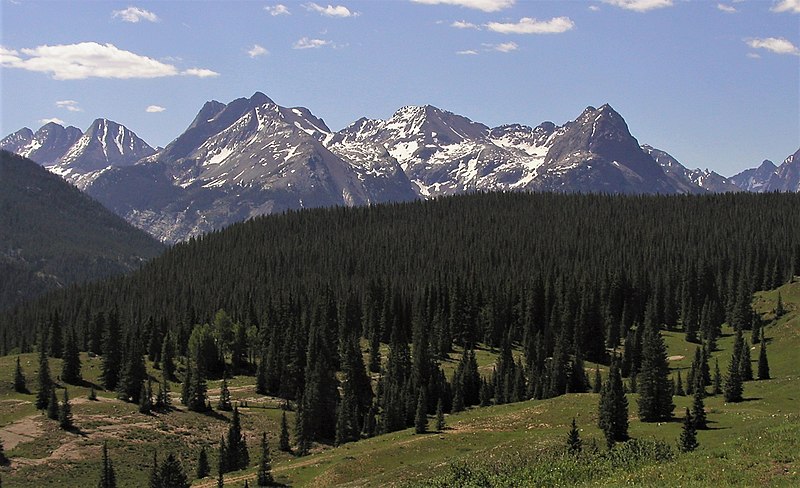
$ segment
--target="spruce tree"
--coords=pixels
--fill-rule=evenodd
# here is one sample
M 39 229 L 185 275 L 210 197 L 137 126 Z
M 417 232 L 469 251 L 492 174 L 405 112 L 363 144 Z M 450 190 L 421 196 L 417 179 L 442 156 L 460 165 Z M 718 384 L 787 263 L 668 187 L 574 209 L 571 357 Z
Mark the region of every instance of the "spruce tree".
M 642 355 L 640 372 L 637 376 L 637 385 L 639 394 L 638 411 L 640 419 L 645 422 L 665 421 L 671 418 L 674 405 L 672 401 L 672 391 L 669 379 L 669 368 L 664 341 L 656 327 L 651 325 L 647 327 L 644 333 L 642 347 Z
M 4 466 L 8 465 L 10 461 L 5 453 L 2 439 L 0 439 L 0 466 Z
M 81 363 L 77 341 L 75 335 L 74 329 L 71 328 L 66 334 L 66 339 L 64 345 L 61 378 L 64 382 L 71 384 L 78 384 L 82 381 L 81 372 Z
M 117 488 L 115 473 L 111 459 L 109 458 L 107 444 L 104 442 L 102 450 L 102 461 L 100 477 L 98 488 Z
M 441 398 L 437 401 L 436 418 L 436 431 L 441 432 L 445 430 L 446 426 L 443 407 L 443 403 Z
M 26 379 L 22 370 L 19 356 L 17 356 L 16 361 L 14 377 L 13 383 L 14 389 L 17 393 L 28 393 L 26 383 Z
M 599 367 L 599 363 L 598 362 L 595 369 L 594 382 L 592 386 L 592 392 L 595 393 L 600 393 L 600 392 L 602 388 L 602 378 Z
M 699 445 L 697 441 L 694 422 L 688 408 L 685 411 L 685 415 L 683 425 L 678 444 L 679 450 L 682 452 L 690 452 L 695 450 Z
M 777 301 L 774 313 L 775 313 L 775 318 L 777 319 L 783 316 L 786 312 L 780 292 L 778 292 Z
M 770 370 L 768 362 L 766 346 L 766 341 L 761 341 L 758 364 L 758 380 L 766 380 L 770 379 Z
M 680 370 L 678 370 L 677 375 L 677 381 L 675 391 L 675 395 L 680 396 L 685 396 L 686 394 L 685 390 L 684 389 Z
M 174 344 L 169 332 L 168 330 L 164 335 L 162 343 L 160 356 L 161 362 L 161 368 L 164 375 L 168 380 L 174 379 L 174 373 L 175 369 L 174 358 L 175 355 Z
M 737 350 L 735 342 L 734 350 L 729 365 L 727 375 L 724 386 L 724 396 L 725 402 L 742 402 L 743 386 L 739 364 L 740 356 L 741 356 L 740 349 Z M 739 333 L 739 339 L 741 336 L 740 331 Z
M 48 400 L 47 411 L 47 416 L 52 420 L 59 420 L 59 407 L 55 388 L 50 388 L 50 396 Z
M 60 428 L 64 430 L 69 430 L 73 428 L 73 418 L 71 410 L 71 406 L 69 402 L 69 398 L 68 393 L 66 387 L 63 394 L 63 400 L 59 412 L 58 416 L 59 424 Z
M 51 392 L 53 388 L 49 370 L 49 365 L 44 344 L 41 344 L 39 349 L 39 368 L 37 377 L 38 379 L 38 388 L 36 400 L 35 402 L 36 408 L 42 410 L 47 408 L 50 400 Z
M 180 400 L 183 405 L 188 406 L 189 404 L 192 391 L 192 365 L 190 360 L 187 360 L 186 370 L 184 374 L 183 380 L 181 384 L 181 395 Z
M 156 450 L 153 453 L 153 463 L 150 474 L 149 483 L 149 488 L 162 488 L 162 484 L 160 476 L 160 467 L 158 462 Z
M 267 434 L 262 432 L 261 447 L 261 457 L 257 474 L 257 486 L 263 487 L 268 486 L 272 486 L 274 482 L 271 472 L 271 459 L 269 447 L 267 439 Z
M 311 446 L 311 441 L 309 431 L 308 422 L 306 419 L 306 413 L 301 400 L 298 404 L 298 407 L 295 414 L 295 420 L 294 433 L 296 448 L 295 453 L 299 456 L 304 456 L 309 453 Z
M 428 425 L 427 412 L 427 401 L 424 388 L 421 388 L 418 396 L 415 420 L 415 433 L 420 434 L 426 433 Z
M 56 311 L 50 318 L 50 326 L 48 335 L 49 339 L 49 353 L 51 357 L 57 358 L 61 358 L 63 353 L 63 334 L 59 315 Z
M 179 488 L 189 488 L 191 485 L 181 463 L 175 457 L 173 453 L 169 453 L 167 457 L 160 466 L 159 475 L 162 487 Z
M 198 459 L 196 473 L 196 478 L 201 479 L 207 477 L 210 473 L 210 466 L 208 461 L 208 457 L 205 445 L 203 445 L 199 454 Z
M 227 382 L 227 378 L 225 374 L 223 377 L 218 404 L 218 409 L 224 411 L 231 411 L 232 407 L 230 393 Z
M 480 406 L 482 407 L 491 406 L 492 396 L 491 385 L 485 378 L 481 378 L 481 385 L 479 393 L 480 401 Z
M 221 436 L 218 452 L 218 478 L 221 486 L 223 482 L 221 482 L 223 473 L 226 473 L 231 470 L 228 465 L 228 453 L 224 436 Z
M 153 408 L 152 393 L 152 384 L 150 378 L 148 377 L 147 381 L 142 383 L 141 389 L 139 397 L 139 412 L 145 414 L 150 414 Z
M 116 390 L 118 384 L 122 358 L 122 353 L 119 340 L 121 332 L 116 310 L 109 314 L 107 322 L 107 329 L 104 337 L 102 370 L 101 377 L 106 390 L 112 391 Z
M 722 393 L 722 380 L 721 373 L 719 367 L 718 361 L 715 357 L 715 368 L 712 385 L 712 395 L 718 395 Z
M 619 369 L 618 360 L 615 358 L 612 362 L 608 377 L 603 385 L 600 396 L 598 421 L 598 425 L 604 433 L 609 448 L 611 448 L 615 442 L 628 440 L 628 403 L 624 391 L 621 377 Z
M 208 410 L 207 399 L 207 385 L 205 377 L 205 372 L 202 367 L 202 362 L 196 361 L 195 366 L 191 371 L 191 374 L 187 368 L 187 374 L 190 380 L 188 388 L 188 393 L 187 406 L 189 410 L 197 412 L 205 412 Z
M 698 383 L 693 397 L 692 415 L 694 428 L 698 430 L 703 430 L 707 428 L 707 420 L 705 412 L 704 402 L 703 397 L 704 399 L 705 388 Z
M 234 407 L 233 414 L 229 428 L 227 439 L 227 459 L 226 465 L 229 471 L 244 469 L 250 464 L 249 455 L 244 435 L 242 432 L 239 412 L 238 407 Z
M 749 381 L 753 380 L 753 375 L 751 359 L 750 347 L 745 340 L 741 349 L 741 357 L 739 361 L 740 374 L 742 381 Z
M 281 428 L 279 438 L 279 450 L 285 452 L 291 452 L 291 449 L 289 435 L 287 419 L 285 409 L 282 414 L 281 423 Z
M 579 454 L 582 450 L 582 441 L 580 437 L 579 431 L 576 425 L 576 421 L 574 417 L 573 417 L 570 430 L 567 437 L 567 443 L 568 451 L 572 454 Z

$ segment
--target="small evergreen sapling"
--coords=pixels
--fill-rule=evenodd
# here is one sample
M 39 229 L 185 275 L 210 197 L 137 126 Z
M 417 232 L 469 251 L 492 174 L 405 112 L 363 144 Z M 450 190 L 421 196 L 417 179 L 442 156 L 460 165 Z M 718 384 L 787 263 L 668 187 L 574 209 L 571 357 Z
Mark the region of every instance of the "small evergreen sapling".
M 446 426 L 443 408 L 443 403 L 441 398 L 437 401 L 436 422 L 436 427 L 437 431 L 441 432 L 445 430 Z
M 58 420 L 59 416 L 59 408 L 55 388 L 50 388 L 50 396 L 48 401 L 47 410 L 47 416 L 52 420 Z
M 582 441 L 580 437 L 579 431 L 577 427 L 575 418 L 573 417 L 570 430 L 567 437 L 567 446 L 570 453 L 575 455 L 579 454 L 582 450 Z
M 68 392 L 65 387 L 63 395 L 63 399 L 61 407 L 59 411 L 58 418 L 61 429 L 65 430 L 69 430 L 73 428 L 73 419 L 71 411 L 71 406 L 69 400 Z
M 758 380 L 766 380 L 770 379 L 770 370 L 768 361 L 766 345 L 765 341 L 762 341 L 761 343 L 758 364 Z
M 281 425 L 281 429 L 279 439 L 279 450 L 285 452 L 291 452 L 291 450 L 286 412 L 284 410 L 282 414 Z
M 274 480 L 271 471 L 271 457 L 266 432 L 262 433 L 261 446 L 261 457 L 257 477 L 257 487 L 273 486 Z
M 693 420 L 688 408 L 685 411 L 685 415 L 683 425 L 678 444 L 679 450 L 682 452 L 690 452 L 695 450 L 699 445 Z
M 220 395 L 218 405 L 218 409 L 224 411 L 232 411 L 231 397 L 227 382 L 227 377 L 223 376 L 222 384 L 220 390 Z
M 43 345 L 40 345 L 39 358 L 38 385 L 38 389 L 35 404 L 37 409 L 42 410 L 47 409 L 51 396 L 51 390 L 53 387 L 50 375 L 48 359 L 46 354 L 46 350 Z
M 18 393 L 27 393 L 26 379 L 22 370 L 19 356 L 17 356 L 14 377 L 14 390 Z
M 198 459 L 196 473 L 196 478 L 201 479 L 209 476 L 210 472 L 210 465 L 209 465 L 207 453 L 205 445 L 203 445 L 199 454 Z

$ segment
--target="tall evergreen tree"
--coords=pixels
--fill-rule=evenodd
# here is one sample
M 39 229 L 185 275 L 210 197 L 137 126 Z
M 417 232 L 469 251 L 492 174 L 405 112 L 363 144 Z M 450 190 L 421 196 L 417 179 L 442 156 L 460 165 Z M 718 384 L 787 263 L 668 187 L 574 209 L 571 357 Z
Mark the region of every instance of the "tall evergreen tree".
M 159 472 L 159 477 L 163 487 L 178 488 L 189 488 L 191 485 L 180 461 L 175 457 L 173 453 L 169 453 L 165 460 L 161 464 Z
M 98 484 L 98 488 L 117 488 L 115 471 L 113 467 L 113 463 L 108 454 L 107 443 L 104 442 L 102 450 L 102 461 L 100 479 Z
M 58 312 L 54 312 L 51 316 L 48 336 L 49 340 L 49 353 L 51 357 L 58 358 L 62 358 L 63 348 L 63 334 L 61 322 Z
M 428 423 L 427 414 L 427 400 L 424 388 L 421 388 L 419 392 L 415 418 L 415 432 L 418 434 L 422 434 L 427 432 Z
M 153 463 L 150 474 L 149 483 L 149 488 L 161 488 L 163 487 L 160 476 L 160 466 L 158 462 L 157 453 L 155 450 L 153 453 Z
M 331 441 L 335 440 L 336 414 L 336 409 L 339 397 L 332 356 L 329 342 L 326 337 L 325 328 L 322 322 L 322 314 L 318 312 L 315 321 L 310 330 L 305 376 L 306 380 L 303 396 L 303 415 L 308 428 L 307 434 L 311 440 L 322 440 Z
M 646 326 L 643 338 L 641 368 L 640 372 L 637 376 L 637 386 L 639 394 L 638 411 L 640 419 L 645 422 L 667 421 L 671 418 L 674 405 L 672 401 L 672 390 L 669 379 L 669 367 L 665 345 L 663 339 L 655 326 Z
M 712 385 L 712 395 L 718 395 L 722 393 L 722 380 L 721 373 L 719 367 L 718 361 L 715 357 L 715 367 Z
M 117 387 L 118 398 L 122 400 L 138 404 L 142 390 L 142 384 L 148 378 L 144 360 L 137 338 L 130 337 L 128 341 L 129 345 L 124 356 L 121 373 Z
M 575 418 L 573 417 L 570 430 L 567 437 L 567 445 L 568 451 L 572 454 L 579 454 L 582 450 L 582 441 L 580 437 L 579 431 L 577 427 Z
M 244 469 L 249 465 L 250 459 L 244 435 L 241 429 L 241 422 L 238 407 L 234 407 L 232 418 L 227 437 L 227 459 L 226 465 L 229 471 Z
M 175 366 L 174 360 L 175 354 L 175 347 L 171 336 L 169 330 L 167 330 L 164 335 L 162 343 L 160 356 L 162 372 L 167 379 L 170 380 L 174 378 Z
M 60 428 L 64 430 L 69 430 L 73 428 L 73 418 L 71 410 L 71 407 L 67 390 L 66 387 L 64 390 L 62 403 L 60 408 L 58 417 L 59 423 Z
M 228 466 L 228 452 L 226 446 L 225 437 L 221 436 L 218 452 L 218 480 L 220 485 L 222 485 L 222 475 L 227 472 L 231 470 Z
M 274 481 L 271 471 L 271 457 L 266 433 L 262 433 L 261 446 L 261 457 L 257 474 L 257 486 L 264 487 L 273 485 Z
M 202 363 L 195 362 L 194 367 L 190 367 L 187 363 L 187 377 L 184 381 L 188 380 L 187 395 L 187 406 L 189 410 L 197 412 L 204 412 L 208 410 L 207 395 L 207 385 L 205 376 L 205 372 L 202 368 Z
M 437 403 L 436 416 L 436 428 L 438 432 L 442 432 L 446 427 L 443 405 L 442 399 L 440 398 Z
M 43 410 L 47 408 L 50 400 L 51 392 L 53 386 L 49 370 L 49 364 L 44 345 L 42 342 L 39 348 L 39 368 L 37 377 L 38 381 L 38 389 L 35 404 L 37 409 Z
M 20 362 L 20 358 L 21 357 L 17 356 L 15 365 L 15 369 L 13 382 L 14 390 L 18 393 L 28 393 L 26 381 Z
M 684 389 L 680 370 L 678 370 L 677 375 L 677 379 L 675 391 L 675 395 L 680 396 L 685 396 L 686 394 L 685 390 Z
M 604 433 L 609 449 L 615 442 L 628 440 L 628 403 L 624 392 L 621 375 L 619 369 L 618 360 L 615 358 L 612 362 L 608 377 L 601 390 L 599 406 L 598 425 Z
M 153 409 L 153 404 L 152 383 L 149 377 L 148 377 L 146 382 L 143 381 L 139 397 L 139 412 L 145 414 L 149 414 Z
M 599 362 L 595 369 L 594 381 L 592 387 L 592 393 L 600 393 L 602 386 L 602 378 L 599 367 Z
M 751 360 L 750 346 L 745 340 L 741 349 L 741 356 L 739 361 L 740 375 L 742 381 L 749 381 L 753 380 L 753 374 Z
M 777 300 L 776 304 L 775 311 L 774 311 L 776 319 L 782 317 L 786 312 L 784 304 L 780 292 L 778 292 Z
M 758 372 L 757 372 L 759 380 L 766 380 L 770 379 L 770 371 L 767 354 L 766 345 L 766 341 L 761 341 L 758 364 Z
M 59 408 L 58 401 L 55 388 L 50 388 L 50 396 L 48 400 L 47 411 L 47 415 L 49 419 L 54 420 L 59 420 Z
M 220 389 L 220 394 L 218 404 L 218 409 L 224 411 L 231 411 L 232 409 L 230 391 L 228 387 L 227 380 L 227 374 L 223 378 L 222 383 Z
M 741 331 L 737 331 L 737 340 L 734 344 L 734 347 L 728 369 L 727 375 L 724 386 L 724 396 L 725 402 L 738 402 L 742 401 L 743 385 L 739 363 L 741 356 Z M 737 342 L 739 346 L 737 349 Z
M 697 441 L 694 421 L 688 407 L 685 411 L 684 421 L 678 444 L 679 450 L 682 452 L 690 452 L 695 450 L 700 445 Z
M 282 414 L 281 423 L 281 428 L 279 438 L 279 450 L 285 452 L 291 452 L 291 448 L 290 444 L 288 426 L 285 409 Z
M 209 476 L 211 469 L 209 464 L 208 457 L 205 445 L 203 445 L 199 454 L 198 459 L 196 473 L 196 478 L 201 479 Z
M 705 388 L 699 384 L 699 378 L 698 380 L 693 397 L 692 416 L 694 427 L 698 430 L 703 430 L 707 428 L 707 420 L 705 412 L 704 399 Z
M 75 335 L 74 329 L 71 328 L 65 333 L 66 339 L 64 343 L 61 379 L 65 382 L 71 384 L 78 384 L 82 381 L 81 372 L 81 363 L 77 341 Z
M 121 330 L 117 311 L 115 310 L 108 316 L 106 333 L 104 334 L 103 353 L 102 371 L 101 376 L 105 389 L 111 391 L 116 390 L 118 384 L 121 367 L 122 357 L 122 353 L 120 343 L 120 338 Z

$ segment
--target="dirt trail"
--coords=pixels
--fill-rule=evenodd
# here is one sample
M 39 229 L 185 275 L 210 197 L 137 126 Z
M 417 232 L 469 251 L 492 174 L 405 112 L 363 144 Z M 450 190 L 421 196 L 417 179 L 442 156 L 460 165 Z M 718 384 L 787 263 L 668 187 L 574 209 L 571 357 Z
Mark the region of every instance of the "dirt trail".
M 32 441 L 36 439 L 43 434 L 39 420 L 42 416 L 39 414 L 26 417 L 16 421 L 0 429 L 0 438 L 6 451 L 13 449 L 19 444 Z

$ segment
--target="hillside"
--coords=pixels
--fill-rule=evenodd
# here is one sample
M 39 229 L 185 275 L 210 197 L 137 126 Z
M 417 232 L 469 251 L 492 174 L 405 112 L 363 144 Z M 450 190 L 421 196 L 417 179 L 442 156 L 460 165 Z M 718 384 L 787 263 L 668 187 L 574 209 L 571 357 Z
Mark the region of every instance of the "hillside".
M 0 310 L 50 290 L 131 271 L 162 251 L 163 247 L 144 233 L 135 229 L 69 184 L 30 160 L 2 151 L 0 155 L 0 277 Z
M 772 380 L 745 382 L 743 403 L 724 403 L 720 397 L 706 397 L 706 409 L 712 429 L 699 432 L 700 449 L 690 454 L 673 453 L 670 460 L 656 463 L 645 454 L 617 463 L 602 460 L 592 463 L 560 455 L 571 418 L 576 417 L 585 447 L 596 441 L 602 445 L 602 434 L 596 426 L 597 394 L 587 393 L 480 408 L 446 416 L 447 430 L 416 436 L 412 428 L 332 449 L 319 447 L 306 457 L 291 457 L 277 450 L 277 435 L 281 411 L 276 400 L 253 393 L 254 378 L 242 375 L 231 381 L 234 400 L 247 402 L 250 407 L 242 408 L 244 426 L 250 440 L 251 458 L 257 458 L 256 436 L 264 429 L 269 432 L 273 455 L 273 473 L 278 481 L 295 486 L 453 486 L 453 480 L 483 480 L 481 486 L 641 485 L 654 486 L 796 486 L 800 479 L 800 418 L 795 407 L 800 384 L 794 357 L 800 342 L 800 281 L 796 280 L 773 291 L 756 293 L 753 306 L 765 322 L 764 335 L 768 344 Z M 13 394 L 5 382 L 0 389 L 0 436 L 12 461 L 10 467 L 0 468 L 6 486 L 34 487 L 49 484 L 80 486 L 97 484 L 101 442 L 107 442 L 122 487 L 146 483 L 153 450 L 178 452 L 188 473 L 193 473 L 200 446 L 208 445 L 212 467 L 216 465 L 215 443 L 227 429 L 230 413 L 207 415 L 188 412 L 182 407 L 167 414 L 141 415 L 134 405 L 123 403 L 102 392 L 98 403 L 85 400 L 89 387 L 70 387 L 78 433 L 65 433 L 32 409 L 32 395 Z M 681 423 L 644 424 L 631 413 L 631 436 L 640 440 L 657 439 L 674 446 Z M 681 334 L 666 332 L 671 371 L 686 370 L 694 345 L 685 342 Z M 713 357 L 724 371 L 733 339 L 727 326 Z M 241 487 L 245 479 L 254 484 L 255 468 L 226 475 L 225 486 Z M 86 381 L 98 382 L 100 359 L 83 356 Z M 30 383 L 36 375 L 36 354 L 21 355 L 22 365 Z M 775 321 L 773 313 L 779 292 L 789 313 Z M 0 358 L 0 371 L 12 372 L 14 355 Z M 675 397 L 676 415 L 691 403 L 691 397 Z M 493 364 L 494 354 L 479 355 L 481 369 Z M 209 477 L 192 486 L 216 487 L 215 478 Z M 58 372 L 61 360 L 50 360 L 50 369 Z M 218 382 L 210 383 L 212 399 L 216 398 Z M 636 406 L 636 394 L 628 394 L 629 405 Z M 589 372 L 595 365 L 586 363 Z

